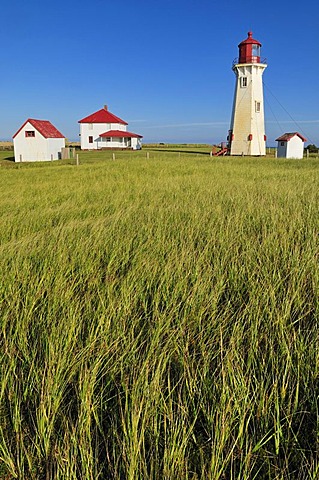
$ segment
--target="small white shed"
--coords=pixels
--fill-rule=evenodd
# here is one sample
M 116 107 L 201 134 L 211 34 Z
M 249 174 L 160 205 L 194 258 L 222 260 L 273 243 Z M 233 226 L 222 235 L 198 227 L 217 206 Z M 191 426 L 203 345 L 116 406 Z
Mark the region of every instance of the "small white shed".
M 51 122 L 44 120 L 28 119 L 13 136 L 15 162 L 43 161 L 56 160 L 61 158 L 61 152 L 65 145 L 65 137 L 53 126 Z
M 291 133 L 286 133 L 275 140 L 278 142 L 277 147 L 277 157 L 289 158 L 302 159 L 304 151 L 304 143 L 308 140 L 296 131 Z

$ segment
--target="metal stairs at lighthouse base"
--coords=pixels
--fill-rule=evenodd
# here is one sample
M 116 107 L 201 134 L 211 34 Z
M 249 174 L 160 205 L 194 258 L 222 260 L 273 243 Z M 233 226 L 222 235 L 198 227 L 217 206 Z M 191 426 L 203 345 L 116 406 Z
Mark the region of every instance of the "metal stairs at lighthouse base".
M 230 152 L 229 146 L 225 143 L 227 142 L 222 142 L 221 145 L 214 145 L 212 149 L 211 155 L 214 156 L 224 156 L 229 154 Z M 217 150 L 218 149 L 220 150 Z
M 224 156 L 228 154 L 229 153 L 229 149 L 226 147 L 217 152 L 213 153 L 213 156 Z

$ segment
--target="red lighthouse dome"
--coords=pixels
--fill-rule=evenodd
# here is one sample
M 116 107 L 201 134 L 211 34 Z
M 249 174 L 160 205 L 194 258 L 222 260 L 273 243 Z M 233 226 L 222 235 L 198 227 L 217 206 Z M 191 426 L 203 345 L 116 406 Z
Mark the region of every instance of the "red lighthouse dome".
M 239 51 L 239 64 L 248 63 L 260 63 L 260 51 L 261 43 L 258 41 L 252 38 L 252 33 L 250 30 L 248 33 L 248 37 L 238 45 Z

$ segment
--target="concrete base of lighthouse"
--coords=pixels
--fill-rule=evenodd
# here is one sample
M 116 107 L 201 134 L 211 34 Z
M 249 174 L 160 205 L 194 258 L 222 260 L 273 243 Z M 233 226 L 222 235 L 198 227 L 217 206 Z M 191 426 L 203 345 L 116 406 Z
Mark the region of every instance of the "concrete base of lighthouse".
M 239 156 L 262 156 L 266 155 L 266 141 L 258 141 L 258 138 L 256 141 L 248 140 L 244 134 L 243 138 L 236 141 L 232 140 L 230 147 L 230 155 Z M 239 136 L 237 131 L 237 136 Z

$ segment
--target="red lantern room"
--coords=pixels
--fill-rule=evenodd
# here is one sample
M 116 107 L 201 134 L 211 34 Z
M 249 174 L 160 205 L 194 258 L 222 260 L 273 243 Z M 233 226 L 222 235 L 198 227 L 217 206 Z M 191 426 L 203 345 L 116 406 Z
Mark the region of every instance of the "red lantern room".
M 238 45 L 239 49 L 239 64 L 248 63 L 260 63 L 260 51 L 261 43 L 258 41 L 252 38 L 252 32 L 250 31 L 246 40 L 243 41 Z

